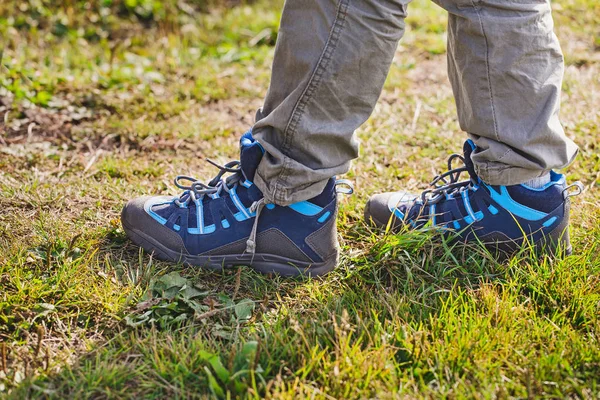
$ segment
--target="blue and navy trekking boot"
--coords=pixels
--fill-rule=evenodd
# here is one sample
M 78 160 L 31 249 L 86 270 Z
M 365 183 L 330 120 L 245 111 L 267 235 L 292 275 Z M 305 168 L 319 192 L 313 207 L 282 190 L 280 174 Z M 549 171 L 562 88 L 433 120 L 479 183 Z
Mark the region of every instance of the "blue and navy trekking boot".
M 262 192 L 253 184 L 256 169 L 265 150 L 248 132 L 240 139 L 241 149 L 240 161 L 233 161 L 222 167 L 210 161 L 221 171 L 207 185 L 187 176 L 178 176 L 174 183 L 184 191 L 180 196 L 142 197 L 129 201 L 122 211 L 121 219 L 125 231 L 132 241 L 160 259 L 219 270 L 223 268 L 245 265 L 263 273 L 276 273 L 287 276 L 302 275 L 318 276 L 331 271 L 338 263 L 338 245 L 336 225 L 337 202 L 336 187 L 341 182 L 349 186 L 348 181 L 329 180 L 323 192 L 312 199 L 283 207 L 265 203 Z
M 481 242 L 493 253 L 499 255 L 511 255 L 524 246 L 532 246 L 538 252 L 560 255 L 572 253 L 568 230 L 569 218 L 570 197 L 579 193 L 583 188 L 579 182 L 567 187 L 564 176 L 551 171 L 551 181 L 539 190 L 524 185 L 504 186 L 487 185 L 477 175 L 470 157 L 476 146 L 471 140 L 467 140 L 464 147 L 464 156 L 453 154 L 448 161 L 448 171 L 436 177 L 431 184 L 431 188 L 424 191 L 418 196 L 403 192 L 387 193 L 374 195 L 368 201 L 364 212 L 366 220 L 380 227 L 389 227 L 396 232 L 404 226 L 413 229 L 432 227 L 442 230 L 444 234 L 465 242 Z M 458 168 L 452 168 L 453 161 L 459 159 L 464 165 Z M 467 171 L 471 179 L 460 181 L 460 175 Z M 577 193 L 569 194 L 569 188 L 576 187 Z

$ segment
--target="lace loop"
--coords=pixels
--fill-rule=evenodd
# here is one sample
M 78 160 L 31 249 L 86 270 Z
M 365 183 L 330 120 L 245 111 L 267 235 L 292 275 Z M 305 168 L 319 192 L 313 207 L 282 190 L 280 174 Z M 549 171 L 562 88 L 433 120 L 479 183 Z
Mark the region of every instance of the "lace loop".
M 251 232 L 249 237 L 246 243 L 247 245 L 246 252 L 254 254 L 256 250 L 256 238 L 258 226 L 259 217 L 265 205 L 265 201 L 263 197 L 261 199 L 253 203 L 250 208 L 250 213 L 256 213 L 255 218 Z
M 580 181 L 577 181 L 572 184 L 564 188 L 562 192 L 562 195 L 565 200 L 571 197 L 577 196 L 581 194 L 585 189 L 583 185 Z M 573 187 L 576 191 L 572 191 Z
M 343 179 L 337 179 L 335 182 L 335 187 L 336 193 L 350 195 L 354 193 L 354 187 L 350 180 Z

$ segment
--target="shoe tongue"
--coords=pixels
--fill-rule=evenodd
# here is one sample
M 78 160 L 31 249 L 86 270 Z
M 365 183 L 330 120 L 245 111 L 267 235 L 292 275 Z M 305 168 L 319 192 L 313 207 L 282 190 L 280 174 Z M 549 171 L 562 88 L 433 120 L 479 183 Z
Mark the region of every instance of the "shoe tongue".
M 263 156 L 264 150 L 258 141 L 257 141 L 252 137 L 251 130 L 242 136 L 240 140 L 240 158 L 242 173 L 247 180 L 254 182 L 254 177 L 259 163 Z
M 468 139 L 464 144 L 463 148 L 464 162 L 471 179 L 475 184 L 479 182 L 479 178 L 475 170 L 471 157 L 472 154 L 476 148 L 476 146 L 472 140 Z

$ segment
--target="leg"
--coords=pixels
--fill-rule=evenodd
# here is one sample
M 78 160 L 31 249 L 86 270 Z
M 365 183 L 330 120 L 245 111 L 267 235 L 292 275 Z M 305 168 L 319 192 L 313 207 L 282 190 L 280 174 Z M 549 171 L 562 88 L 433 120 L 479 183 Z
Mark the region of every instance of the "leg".
M 404 21 L 408 0 L 371 0 L 356 2 L 345 0 L 288 0 L 284 8 L 276 50 L 270 87 L 263 106 L 258 112 L 253 134 L 267 151 L 260 164 L 254 181 L 269 202 L 284 205 L 311 198 L 322 191 L 330 177 L 347 172 L 351 160 L 358 156 L 358 145 L 352 134 L 370 115 L 380 94 L 398 43 L 404 31 Z
M 564 167 L 572 161 L 577 152 L 576 146 L 566 137 L 558 119 L 561 83 L 563 72 L 563 59 L 553 28 L 550 6 L 548 0 L 434 0 L 449 12 L 449 41 L 448 45 L 449 75 L 454 90 L 461 127 L 471 137 L 464 145 L 463 168 L 452 168 L 452 161 L 459 157 L 451 156 L 449 171 L 434 179 L 431 188 L 417 196 L 402 192 L 388 193 L 372 196 L 365 208 L 366 219 L 381 227 L 401 227 L 418 228 L 437 225 L 445 235 L 462 241 L 483 243 L 495 253 L 512 253 L 527 244 L 539 251 L 565 255 L 571 251 L 567 227 L 569 223 L 569 203 L 565 177 L 550 170 Z M 462 172 L 468 172 L 469 180 L 459 179 Z
M 552 169 L 565 167 L 574 159 L 578 148 L 565 135 L 559 120 L 560 96 L 563 73 L 563 58 L 558 40 L 554 34 L 550 3 L 546 0 L 434 0 L 449 12 L 448 53 L 449 76 L 454 91 L 461 127 L 478 146 L 472 157 L 478 175 L 487 183 L 497 185 L 516 185 L 546 174 Z
M 337 200 L 335 174 L 346 172 L 352 158 L 357 156 L 357 145 L 352 138 L 354 130 L 368 118 L 379 96 L 398 42 L 403 32 L 407 0 L 367 0 L 352 2 L 348 0 L 288 0 L 284 9 L 273 68 L 272 82 L 264 106 L 258 113 L 256 126 L 240 138 L 240 161 L 217 166 L 220 172 L 206 185 L 193 178 L 182 176 L 176 178 L 176 185 L 184 191 L 178 196 L 148 196 L 132 200 L 124 208 L 121 217 L 124 229 L 133 242 L 162 259 L 215 269 L 247 265 L 261 272 L 288 275 L 321 275 L 336 267 L 339 253 L 336 226 Z

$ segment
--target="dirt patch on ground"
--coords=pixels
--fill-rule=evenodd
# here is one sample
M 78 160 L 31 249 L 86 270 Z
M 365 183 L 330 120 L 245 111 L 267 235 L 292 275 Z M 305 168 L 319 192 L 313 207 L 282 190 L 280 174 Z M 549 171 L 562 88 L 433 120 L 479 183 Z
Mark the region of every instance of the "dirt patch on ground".
M 51 107 L 40 107 L 26 102 L 17 104 L 9 97 L 0 97 L 0 147 L 16 145 L 27 145 L 35 143 L 49 143 L 56 147 L 81 153 L 100 149 L 104 151 L 131 150 L 150 152 L 165 150 L 197 150 L 197 146 L 208 139 L 206 131 L 222 131 L 239 132 L 239 136 L 253 125 L 255 110 L 260 106 L 260 98 L 248 105 L 247 100 L 229 99 L 202 104 L 191 104 L 189 108 L 169 118 L 154 121 L 145 117 L 133 119 L 123 127 L 117 128 L 111 127 L 110 120 L 121 117 L 115 112 L 105 108 L 96 109 L 61 100 L 54 102 Z M 143 132 L 148 129 L 148 124 L 152 124 L 157 133 L 148 135 Z
M 48 108 L 40 107 L 28 102 L 23 102 L 16 105 L 11 97 L 3 95 L 0 99 L 0 145 L 4 145 L 48 141 L 56 143 L 72 142 L 71 132 L 74 126 L 92 118 L 92 111 L 85 107 L 78 107 L 64 100 L 57 100 Z

